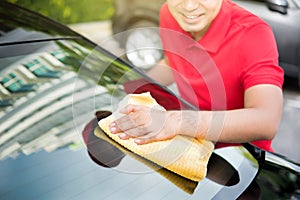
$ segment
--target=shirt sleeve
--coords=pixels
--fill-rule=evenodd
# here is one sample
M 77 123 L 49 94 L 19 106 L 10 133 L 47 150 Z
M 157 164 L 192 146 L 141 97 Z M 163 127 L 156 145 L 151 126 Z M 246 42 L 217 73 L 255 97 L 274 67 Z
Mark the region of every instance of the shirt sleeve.
M 276 42 L 272 31 L 270 27 L 266 24 L 259 24 L 254 26 L 247 29 L 244 34 L 241 38 L 239 47 L 240 49 L 239 53 L 242 60 L 243 61 L 239 63 L 244 63 L 241 70 L 241 74 L 240 74 L 243 86 L 245 90 L 255 85 L 262 84 L 272 84 L 282 88 L 284 73 L 282 68 L 278 64 L 278 52 Z

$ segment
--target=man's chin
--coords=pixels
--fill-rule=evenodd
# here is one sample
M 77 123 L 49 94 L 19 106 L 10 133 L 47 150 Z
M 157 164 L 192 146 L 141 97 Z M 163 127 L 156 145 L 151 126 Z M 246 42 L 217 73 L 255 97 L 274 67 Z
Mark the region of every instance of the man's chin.
M 203 28 L 203 26 L 199 24 L 183 24 L 181 27 L 184 31 L 192 33 L 195 33 L 202 32 Z

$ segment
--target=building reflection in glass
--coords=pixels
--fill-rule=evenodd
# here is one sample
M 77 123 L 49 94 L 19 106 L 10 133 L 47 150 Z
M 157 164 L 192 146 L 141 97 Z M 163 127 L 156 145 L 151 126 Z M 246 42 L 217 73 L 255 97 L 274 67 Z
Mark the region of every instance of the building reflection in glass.
M 83 145 L 81 137 L 76 132 L 75 128 L 83 127 L 86 122 L 87 116 L 90 116 L 94 109 L 102 109 L 110 105 L 111 99 L 110 91 L 114 90 L 113 85 L 117 86 L 118 79 L 126 69 L 123 67 L 107 67 L 115 64 L 114 61 L 103 54 L 92 49 L 90 45 L 85 44 L 83 41 L 63 40 L 40 42 L 27 44 L 11 45 L 5 54 L 1 55 L 0 62 L 1 66 L 0 75 L 0 159 L 4 159 L 7 157 L 17 157 L 20 152 L 27 155 L 43 149 L 50 152 L 63 147 L 75 148 Z M 103 76 L 110 77 L 99 81 L 99 74 L 105 71 Z M 74 127 L 74 109 L 77 109 L 76 116 L 76 127 Z M 79 78 L 78 72 L 81 68 L 81 73 Z

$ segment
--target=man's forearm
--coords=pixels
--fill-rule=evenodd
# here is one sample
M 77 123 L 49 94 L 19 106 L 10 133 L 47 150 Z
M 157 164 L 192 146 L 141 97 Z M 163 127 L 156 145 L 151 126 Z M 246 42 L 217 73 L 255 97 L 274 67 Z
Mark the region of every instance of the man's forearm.
M 232 143 L 239 143 L 252 141 L 257 140 L 263 140 L 272 139 L 275 135 L 278 128 L 280 119 L 267 113 L 263 110 L 251 108 L 247 109 L 243 109 L 228 111 L 178 111 L 178 115 L 181 122 L 179 128 L 178 134 L 188 135 L 194 137 L 201 138 L 213 141 L 225 142 Z
M 199 138 L 204 138 L 208 140 L 223 142 L 234 143 L 248 142 L 258 140 L 269 140 L 274 137 L 280 124 L 283 103 L 282 90 L 278 87 L 273 85 L 264 84 L 251 87 L 245 93 L 244 103 L 245 107 L 240 109 L 223 111 L 177 111 L 177 117 L 181 120 L 180 126 L 176 127 L 179 129 L 178 134 L 182 134 L 186 135 L 195 136 Z

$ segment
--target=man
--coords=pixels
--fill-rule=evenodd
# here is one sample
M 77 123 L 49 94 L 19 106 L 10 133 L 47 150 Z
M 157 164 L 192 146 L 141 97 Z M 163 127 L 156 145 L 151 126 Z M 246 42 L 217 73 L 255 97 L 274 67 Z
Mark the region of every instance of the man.
M 271 141 L 274 137 L 279 126 L 282 112 L 282 95 L 283 71 L 278 65 L 278 55 L 275 41 L 270 27 L 259 18 L 227 0 L 168 0 L 161 9 L 160 18 L 161 35 L 165 52 L 165 58 L 147 74 L 163 85 L 168 85 L 175 81 L 181 96 L 188 101 L 198 107 L 201 111 L 159 111 L 140 106 L 129 105 L 121 111 L 125 116 L 117 120 L 110 125 L 110 132 L 118 134 L 121 139 L 135 138 L 136 144 L 143 144 L 155 141 L 169 139 L 179 134 L 216 141 L 218 146 L 223 146 L 227 143 L 237 143 L 250 142 L 266 150 L 272 150 Z

